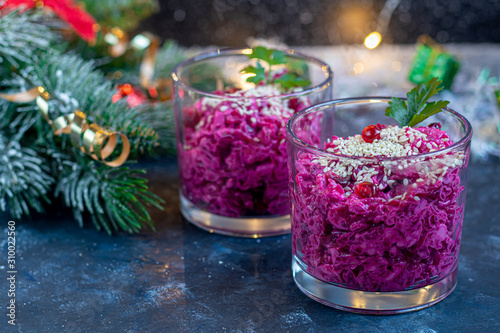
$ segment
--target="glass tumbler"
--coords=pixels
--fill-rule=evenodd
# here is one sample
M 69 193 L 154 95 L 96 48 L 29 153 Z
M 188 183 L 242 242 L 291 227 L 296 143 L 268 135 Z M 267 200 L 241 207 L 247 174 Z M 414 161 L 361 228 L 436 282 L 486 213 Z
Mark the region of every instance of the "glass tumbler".
M 286 62 L 279 71 L 293 71 L 312 84 L 303 88 L 293 88 L 284 93 L 269 86 L 246 82 L 247 74 L 242 74 L 241 70 L 250 65 L 255 65 L 256 60 L 247 58 L 252 49 L 225 49 L 203 54 L 185 61 L 177 66 L 173 72 L 177 151 L 180 180 L 181 212 L 188 221 L 208 231 L 229 235 L 252 237 L 268 236 L 288 233 L 290 229 L 286 143 L 286 122 L 292 114 L 310 105 L 331 99 L 332 89 L 332 72 L 326 63 L 290 50 L 284 51 Z
M 430 306 L 442 300 L 452 292 L 457 282 L 457 271 L 466 193 L 466 177 L 472 133 L 471 125 L 462 115 L 448 108 L 422 122 L 423 132 L 440 125 L 450 138 L 443 138 L 442 147 L 430 143 L 425 134 L 409 138 L 402 136 L 397 139 L 410 144 L 414 155 L 399 157 L 369 157 L 339 154 L 330 144 L 340 145 L 338 138 L 361 134 L 363 129 L 371 124 L 397 125 L 394 119 L 384 116 L 390 97 L 364 97 L 330 101 L 309 107 L 293 115 L 287 124 L 288 163 L 290 179 L 289 187 L 291 203 L 292 241 L 292 269 L 295 282 L 306 295 L 328 306 L 353 312 L 371 314 L 394 314 L 416 310 Z

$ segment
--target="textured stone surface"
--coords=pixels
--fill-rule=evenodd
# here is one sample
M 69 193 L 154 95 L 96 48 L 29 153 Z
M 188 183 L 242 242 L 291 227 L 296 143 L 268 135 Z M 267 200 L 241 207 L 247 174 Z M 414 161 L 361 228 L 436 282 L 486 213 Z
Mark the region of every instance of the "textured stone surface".
M 310 299 L 300 292 L 293 282 L 290 269 L 291 253 L 290 235 L 261 239 L 232 238 L 208 233 L 186 223 L 179 214 L 175 160 L 167 159 L 148 164 L 153 189 L 167 201 L 165 212 L 153 211 L 158 231 L 132 235 L 122 234 L 110 237 L 89 227 L 80 230 L 67 212 L 52 212 L 29 221 L 18 221 L 18 327 L 7 327 L 5 315 L 0 316 L 0 332 L 212 332 L 234 331 L 251 332 L 287 331 L 292 332 L 442 332 L 460 331 L 489 332 L 500 331 L 500 225 L 497 220 L 500 213 L 500 162 L 470 165 L 458 287 L 448 298 L 433 307 L 409 314 L 381 317 L 357 315 L 331 309 Z M 0 302 L 5 306 L 7 285 L 5 278 L 0 278 Z M 2 236 L 0 243 L 4 259 L 6 251 L 5 237 L 7 216 L 3 216 Z M 6 269 L 2 265 L 0 275 L 6 276 Z

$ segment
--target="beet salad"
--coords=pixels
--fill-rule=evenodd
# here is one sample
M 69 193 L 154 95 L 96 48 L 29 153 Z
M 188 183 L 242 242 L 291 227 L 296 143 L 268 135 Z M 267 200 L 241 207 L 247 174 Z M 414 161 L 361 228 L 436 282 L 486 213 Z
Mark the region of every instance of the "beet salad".
M 461 167 L 467 162 L 464 152 L 446 150 L 441 153 L 422 155 L 426 153 L 439 151 L 453 144 L 450 138 L 437 122 L 427 126 L 409 127 L 374 124 L 366 127 L 360 134 L 348 137 L 333 137 L 327 141 L 324 150 L 331 154 L 316 155 L 305 151 L 299 153 L 295 162 L 295 188 L 291 190 L 292 202 L 292 231 L 293 253 L 311 275 L 323 281 L 351 289 L 367 291 L 401 291 L 429 285 L 445 277 L 455 269 L 458 261 L 464 209 L 462 200 L 457 199 L 466 194 L 460 182 Z

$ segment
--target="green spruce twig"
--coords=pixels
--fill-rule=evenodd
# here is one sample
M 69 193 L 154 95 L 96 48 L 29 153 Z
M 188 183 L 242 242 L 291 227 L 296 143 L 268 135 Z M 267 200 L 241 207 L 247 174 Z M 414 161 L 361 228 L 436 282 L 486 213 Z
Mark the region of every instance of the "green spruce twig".
M 29 12 L 24 14 L 20 14 L 15 11 L 4 15 L 0 10 L 0 53 L 2 61 L 16 68 L 20 67 L 21 63 L 30 63 L 37 52 L 41 50 L 46 50 L 52 46 L 55 40 L 60 40 L 57 35 L 53 33 L 49 27 L 41 21 L 41 15 L 36 13 Z
M 138 176 L 145 170 L 130 170 L 127 166 L 112 168 L 94 160 L 79 149 L 72 146 L 67 135 L 55 136 L 51 127 L 41 116 L 35 103 L 11 103 L 0 99 L 0 151 L 3 157 L 0 162 L 0 210 L 8 209 L 15 218 L 29 214 L 31 210 L 41 211 L 50 191 L 54 190 L 73 211 L 76 220 L 83 226 L 86 215 L 90 217 L 97 229 L 104 229 L 110 233 L 116 229 L 135 233 L 145 226 L 154 226 L 146 207 L 153 206 L 161 208 L 162 200 L 148 191 L 146 178 Z M 139 111 L 128 107 L 125 101 L 111 102 L 115 89 L 100 72 L 94 69 L 93 62 L 83 60 L 79 56 L 62 53 L 51 44 L 53 32 L 42 27 L 24 32 L 33 35 L 25 41 L 0 33 L 0 71 L 4 74 L 0 86 L 0 92 L 7 93 L 25 91 L 36 86 L 42 86 L 50 93 L 49 106 L 49 115 L 51 119 L 80 110 L 86 113 L 89 120 L 102 126 L 126 134 L 131 142 L 131 156 L 149 152 L 157 143 L 157 135 L 142 118 Z M 21 23 L 32 28 L 38 25 L 31 14 L 17 14 L 2 17 L 0 26 L 19 30 Z M 45 40 L 50 42 L 38 42 L 36 31 L 47 33 Z
M 13 140 L 7 143 L 7 139 L 0 133 L 0 210 L 5 211 L 8 207 L 12 216 L 18 220 L 23 215 L 30 215 L 31 208 L 37 212 L 44 212 L 44 204 L 50 202 L 47 195 L 54 182 L 54 178 L 49 173 L 46 159 L 38 154 L 33 148 L 21 147 L 20 142 Z

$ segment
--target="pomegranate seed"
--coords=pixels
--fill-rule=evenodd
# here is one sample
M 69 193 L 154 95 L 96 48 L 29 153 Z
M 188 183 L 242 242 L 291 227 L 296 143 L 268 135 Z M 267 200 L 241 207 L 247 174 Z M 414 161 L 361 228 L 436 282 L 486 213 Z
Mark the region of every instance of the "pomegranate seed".
M 442 126 L 441 125 L 439 122 L 436 122 L 429 124 L 428 127 L 431 128 L 441 129 Z
M 299 104 L 299 102 L 297 98 L 293 98 L 289 100 L 289 108 L 294 110 L 295 111 L 300 111 L 298 110 Z
M 380 133 L 381 129 L 385 128 L 387 126 L 377 123 L 376 125 L 372 124 L 367 126 L 363 129 L 362 134 L 361 134 L 364 141 L 368 143 L 372 143 L 375 139 L 380 139 Z
M 375 185 L 371 183 L 367 182 L 364 182 L 357 184 L 354 189 L 354 192 L 359 196 L 363 198 L 369 198 L 374 196 L 379 193 L 378 192 L 378 187 Z
M 228 94 L 232 94 L 240 90 L 241 90 L 241 89 L 234 87 L 226 87 L 224 92 Z
M 183 120 L 184 126 L 189 127 L 194 127 L 201 119 L 201 114 L 194 108 L 186 107 L 183 111 Z

